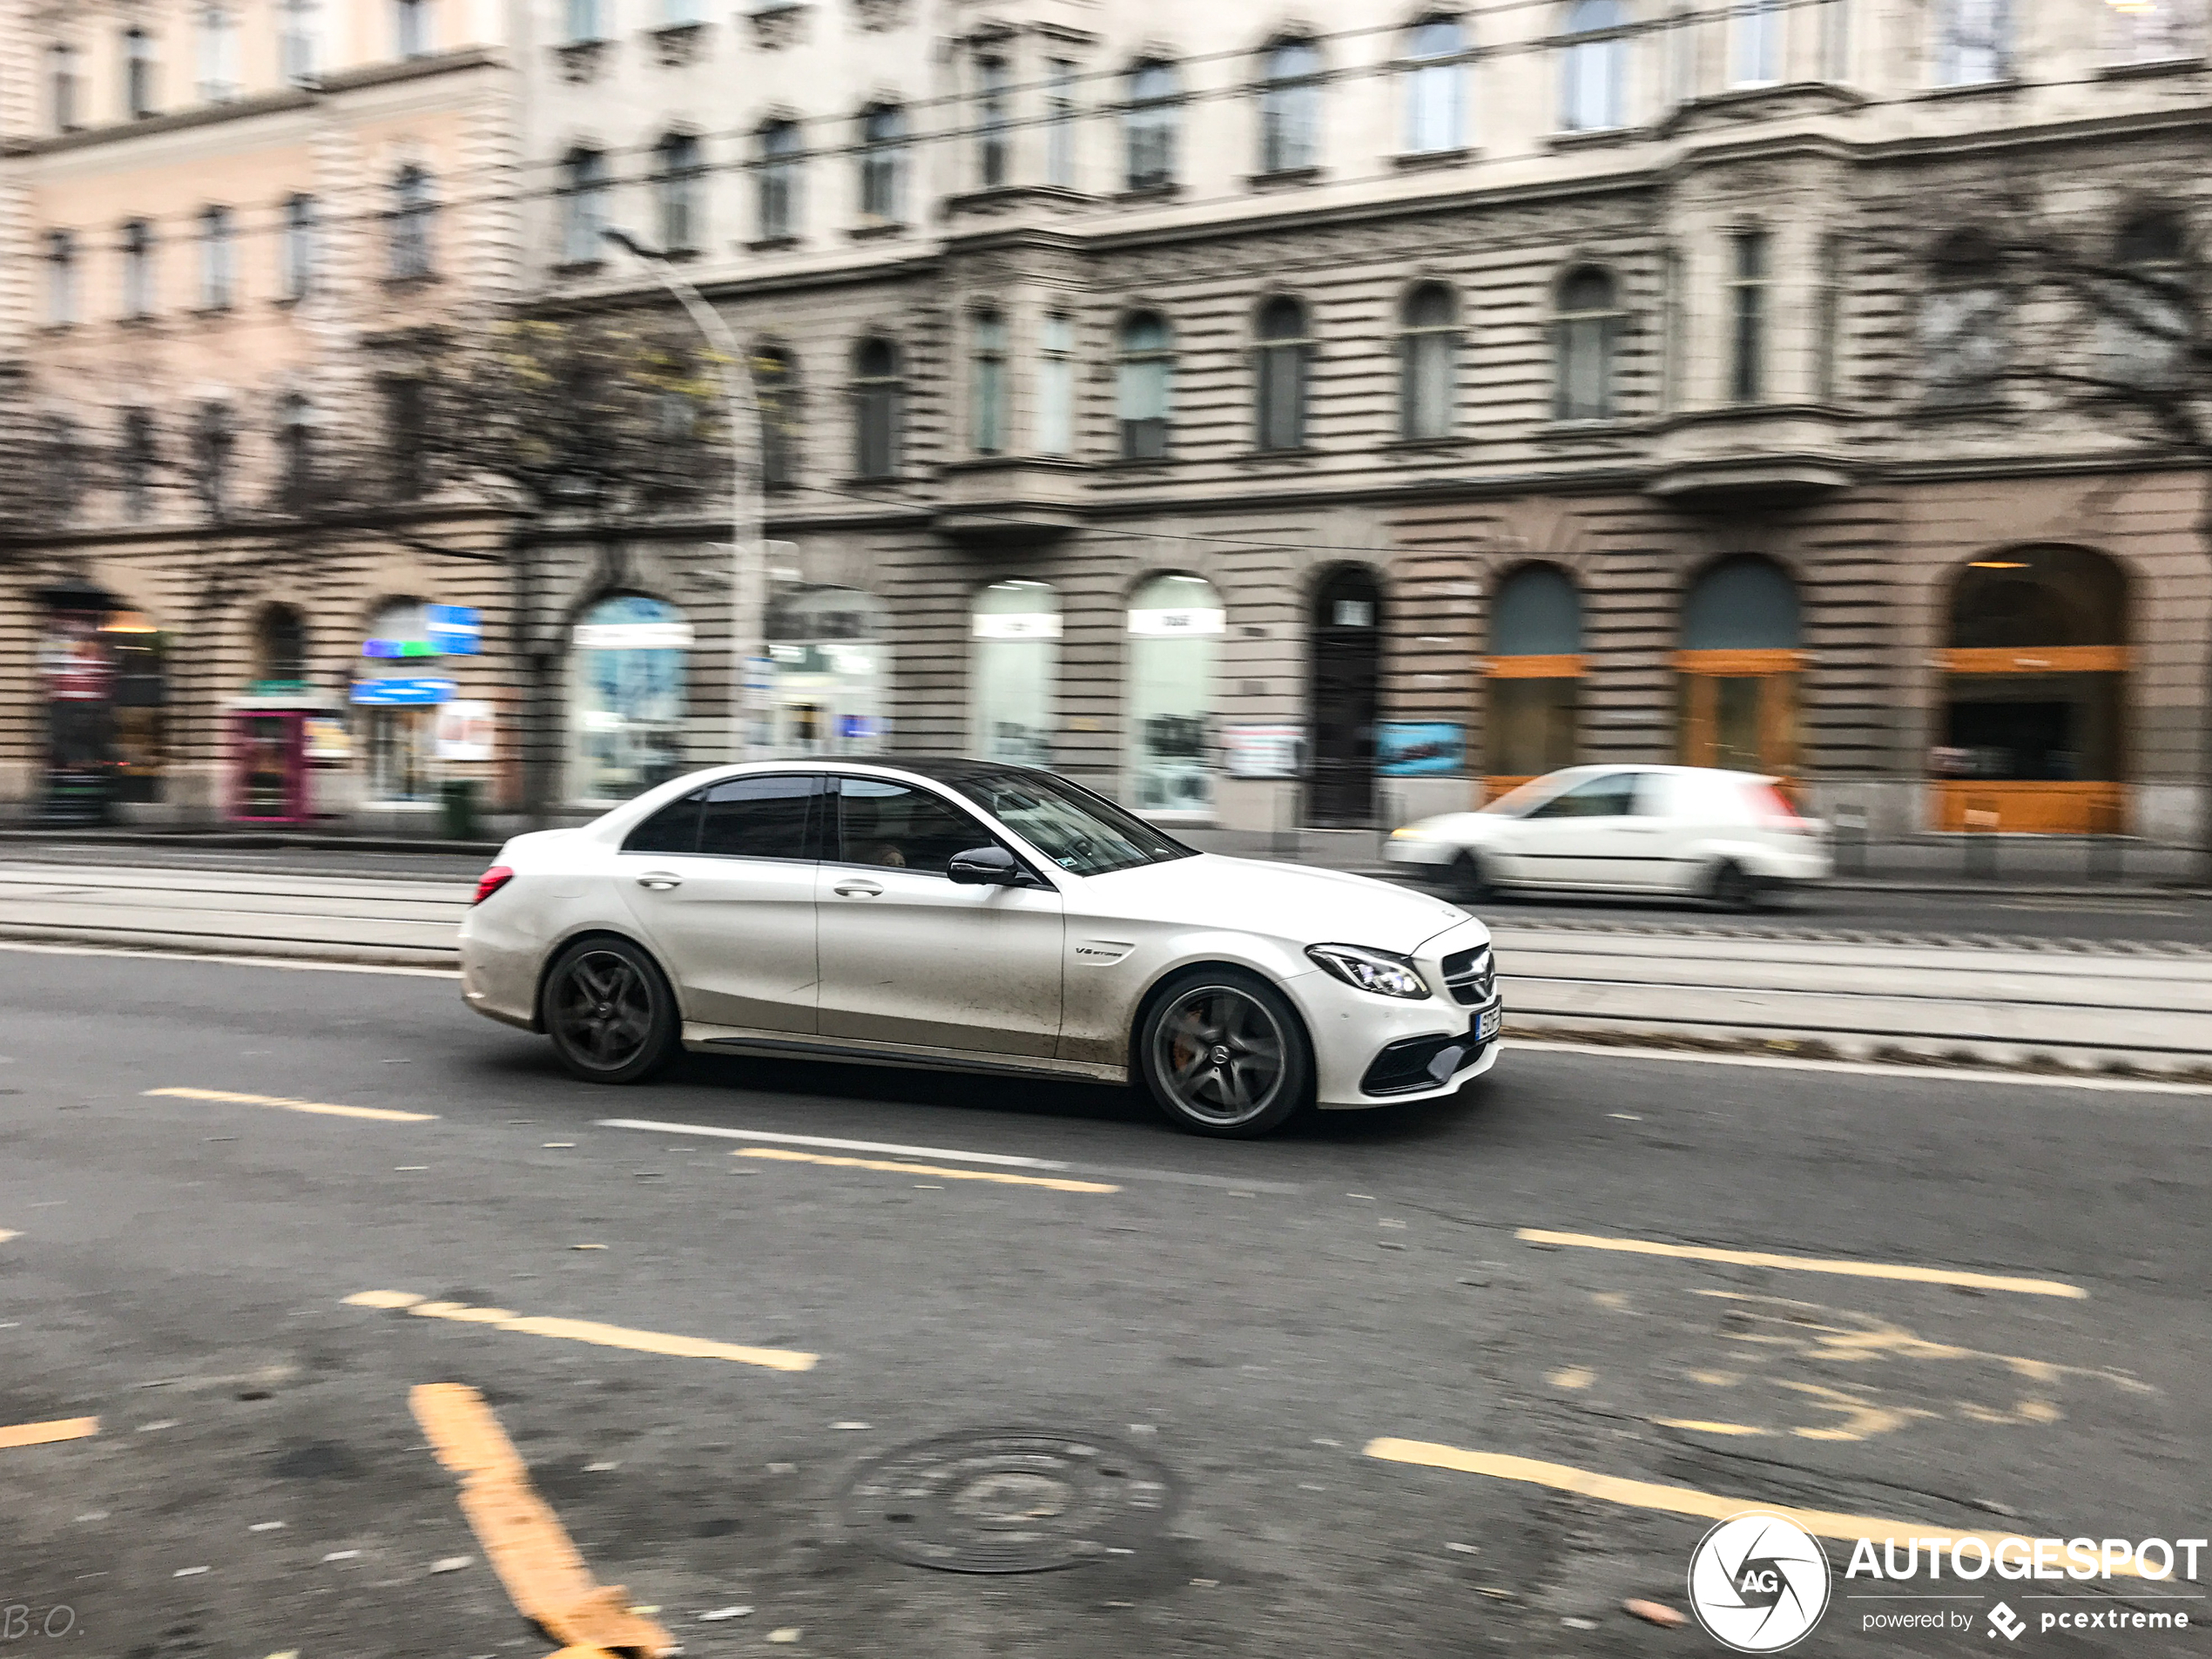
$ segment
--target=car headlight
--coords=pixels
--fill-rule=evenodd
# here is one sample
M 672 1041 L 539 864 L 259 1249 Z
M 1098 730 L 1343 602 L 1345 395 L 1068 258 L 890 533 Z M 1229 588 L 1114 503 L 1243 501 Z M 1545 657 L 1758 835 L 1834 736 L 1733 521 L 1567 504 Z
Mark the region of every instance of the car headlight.
M 1407 959 L 1390 953 L 1348 945 L 1327 944 L 1308 947 L 1307 956 L 1336 976 L 1356 988 L 1382 995 L 1424 1001 L 1432 995 L 1431 988 Z
M 1392 833 L 1391 840 L 1423 840 L 1433 839 L 1425 826 L 1417 824 L 1395 828 Z

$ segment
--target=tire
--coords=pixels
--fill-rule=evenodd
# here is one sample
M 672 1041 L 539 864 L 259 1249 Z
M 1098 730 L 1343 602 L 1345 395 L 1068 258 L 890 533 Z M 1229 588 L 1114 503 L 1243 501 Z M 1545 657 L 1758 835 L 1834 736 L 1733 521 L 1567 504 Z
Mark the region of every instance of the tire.
M 1487 901 L 1495 896 L 1496 888 L 1485 861 L 1474 850 L 1462 850 L 1447 868 L 1445 884 L 1447 895 L 1453 901 L 1465 907 Z
M 1710 899 L 1718 907 L 1737 913 L 1754 911 L 1759 907 L 1762 888 L 1758 879 L 1732 860 L 1723 860 L 1716 865 L 1709 879 L 1707 893 Z
M 1303 1024 L 1285 997 L 1258 975 L 1231 968 L 1196 968 L 1174 976 L 1150 1000 L 1136 1035 L 1136 1070 L 1157 1106 L 1177 1126 L 1193 1133 L 1218 1137 L 1253 1138 L 1272 1132 L 1312 1102 L 1314 1090 L 1312 1054 Z
M 574 1076 L 587 1082 L 614 1084 L 643 1082 L 664 1069 L 680 1049 L 680 1019 L 669 983 L 648 953 L 628 940 L 605 936 L 577 941 L 563 951 L 546 976 L 541 1001 L 543 1023 L 563 1066 Z

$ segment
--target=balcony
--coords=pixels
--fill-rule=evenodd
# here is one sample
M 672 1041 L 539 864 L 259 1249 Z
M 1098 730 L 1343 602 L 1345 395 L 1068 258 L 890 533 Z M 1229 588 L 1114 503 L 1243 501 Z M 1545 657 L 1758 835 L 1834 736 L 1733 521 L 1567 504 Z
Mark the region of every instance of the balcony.
M 1078 527 L 1085 467 L 1076 462 L 1040 457 L 989 457 L 950 464 L 940 471 L 941 493 L 934 527 L 945 536 L 968 542 L 1016 545 L 1055 541 Z
M 1845 457 L 1845 433 L 1851 417 L 1821 405 L 1760 405 L 1679 414 L 1661 422 L 1656 430 L 1647 492 L 1669 504 L 1700 513 L 1732 513 L 1804 506 L 1849 487 L 1854 475 Z

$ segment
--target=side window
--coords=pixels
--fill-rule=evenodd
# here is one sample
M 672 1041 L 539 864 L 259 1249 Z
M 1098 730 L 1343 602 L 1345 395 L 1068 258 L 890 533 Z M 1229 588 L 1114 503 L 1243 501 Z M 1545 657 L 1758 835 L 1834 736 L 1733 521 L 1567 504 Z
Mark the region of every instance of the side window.
M 1623 816 L 1630 813 L 1638 776 L 1633 773 L 1609 774 L 1578 784 L 1527 814 L 1530 819 L 1591 818 Z
M 624 853 L 691 853 L 697 850 L 703 794 L 695 792 L 667 806 L 634 827 L 622 845 Z
M 711 787 L 704 794 L 698 851 L 705 855 L 801 860 L 813 858 L 809 818 L 822 780 L 812 774 L 772 774 L 732 779 Z
M 902 785 L 874 779 L 847 778 L 839 780 L 840 861 L 944 875 L 954 854 L 993 842 L 994 839 L 976 820 L 933 794 Z
M 1636 816 L 1663 817 L 1676 812 L 1671 780 L 1664 774 L 1651 772 L 1627 774 L 1624 780 L 1630 789 L 1632 798 L 1622 808 L 1623 812 Z

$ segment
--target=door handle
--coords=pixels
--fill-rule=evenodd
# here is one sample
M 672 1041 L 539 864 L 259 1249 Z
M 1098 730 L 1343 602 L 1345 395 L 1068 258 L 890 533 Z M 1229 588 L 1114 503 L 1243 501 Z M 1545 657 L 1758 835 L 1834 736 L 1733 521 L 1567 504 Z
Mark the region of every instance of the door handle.
M 833 890 L 840 896 L 867 898 L 879 897 L 883 889 L 874 883 L 857 879 L 849 879 L 837 884 Z
M 671 873 L 650 872 L 638 875 L 636 880 L 637 885 L 649 890 L 664 891 L 682 886 L 682 878 Z

